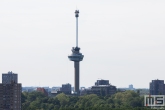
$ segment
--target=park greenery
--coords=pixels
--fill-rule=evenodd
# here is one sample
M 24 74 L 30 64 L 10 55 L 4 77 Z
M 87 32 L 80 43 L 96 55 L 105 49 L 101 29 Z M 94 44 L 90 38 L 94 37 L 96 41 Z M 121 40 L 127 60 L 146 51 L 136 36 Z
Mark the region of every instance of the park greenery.
M 140 97 L 139 94 L 133 91 L 117 92 L 116 94 L 109 96 L 98 96 L 95 94 L 86 95 L 82 96 L 70 96 L 66 95 L 63 93 L 59 94 L 54 97 L 46 97 L 43 93 L 34 91 L 36 92 L 29 92 L 31 93 L 25 92 L 23 92 L 22 95 L 22 109 L 25 110 L 147 110 L 151 109 L 148 107 L 144 107 L 144 97 Z

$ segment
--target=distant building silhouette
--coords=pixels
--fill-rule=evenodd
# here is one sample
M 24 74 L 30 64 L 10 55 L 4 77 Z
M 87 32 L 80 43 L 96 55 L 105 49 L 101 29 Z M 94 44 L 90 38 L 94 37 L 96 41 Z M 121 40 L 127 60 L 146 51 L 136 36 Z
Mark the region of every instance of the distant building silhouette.
M 165 87 L 164 80 L 160 80 L 156 79 L 158 80 L 152 80 L 152 82 L 150 82 L 150 95 L 165 95 Z
M 81 95 L 90 94 L 96 94 L 100 96 L 112 95 L 116 93 L 117 91 L 116 86 L 111 85 L 109 84 L 109 80 L 97 80 L 97 81 L 94 86 L 91 87 L 91 89 L 86 89 L 81 91 Z
M 41 92 L 46 96 L 48 96 L 48 91 L 47 91 L 43 88 L 39 87 L 39 89 L 38 87 L 36 91 Z
M 62 84 L 62 85 L 61 89 L 59 86 L 58 89 L 51 91 L 51 96 L 53 97 L 61 93 L 63 93 L 67 95 L 72 95 L 71 90 L 72 92 L 72 89 L 71 84 L 67 83 L 68 84 Z
M 128 87 L 129 88 L 126 87 L 122 88 L 118 88 L 118 91 L 124 91 L 122 92 L 129 90 L 135 90 L 135 89 L 131 83 Z
M 22 85 L 16 81 L 18 80 L 17 77 L 18 77 L 17 74 L 16 74 L 11 71 L 12 72 L 10 72 L 3 74 L 2 75 L 2 83 L 0 85 L 0 110 L 21 110 L 21 99 Z
M 131 83 L 129 86 L 129 90 L 134 90 L 133 85 Z
M 109 80 L 98 80 L 95 82 L 95 86 L 102 85 L 110 85 L 109 82 Z
M 66 94 L 71 94 L 71 84 L 67 83 L 69 84 L 62 84 L 61 92 L 65 93 Z

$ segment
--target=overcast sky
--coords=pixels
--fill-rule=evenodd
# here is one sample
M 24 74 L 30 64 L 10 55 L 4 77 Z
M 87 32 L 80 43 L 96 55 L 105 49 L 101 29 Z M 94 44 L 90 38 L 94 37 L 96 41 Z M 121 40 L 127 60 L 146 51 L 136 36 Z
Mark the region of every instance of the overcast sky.
M 74 13 L 75 9 L 79 9 L 80 13 L 79 18 L 79 45 L 81 49 L 80 52 L 84 55 L 84 59 L 80 64 L 80 86 L 91 87 L 99 78 L 102 79 L 109 80 L 111 84 L 120 87 L 128 87 L 129 84 L 133 84 L 135 88 L 149 88 L 149 83 L 151 80 L 158 79 L 165 80 L 165 0 L 1 0 L 0 3 L 0 73 L 6 73 L 9 71 L 13 71 L 14 73 L 18 73 L 18 82 L 23 84 L 21 86 L 60 86 L 66 83 L 74 84 L 74 63 L 70 61 L 67 56 L 71 53 L 71 48 L 76 46 L 76 21 Z M 2 78 L 0 78 L 0 82 L 2 82 Z

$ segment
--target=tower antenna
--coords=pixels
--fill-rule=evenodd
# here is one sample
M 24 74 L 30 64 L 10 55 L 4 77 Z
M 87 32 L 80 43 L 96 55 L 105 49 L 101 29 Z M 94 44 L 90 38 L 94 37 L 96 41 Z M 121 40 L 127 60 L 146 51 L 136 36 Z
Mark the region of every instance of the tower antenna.
M 79 14 L 79 10 L 75 10 L 76 23 L 76 47 L 78 47 L 78 20 Z

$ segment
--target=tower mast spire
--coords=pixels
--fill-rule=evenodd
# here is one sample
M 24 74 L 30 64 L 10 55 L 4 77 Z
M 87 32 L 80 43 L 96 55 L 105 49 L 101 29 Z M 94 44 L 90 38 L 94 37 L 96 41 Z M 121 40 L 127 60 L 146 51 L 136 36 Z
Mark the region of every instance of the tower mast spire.
M 78 47 L 78 20 L 79 14 L 79 10 L 75 10 L 76 23 L 76 47 Z

